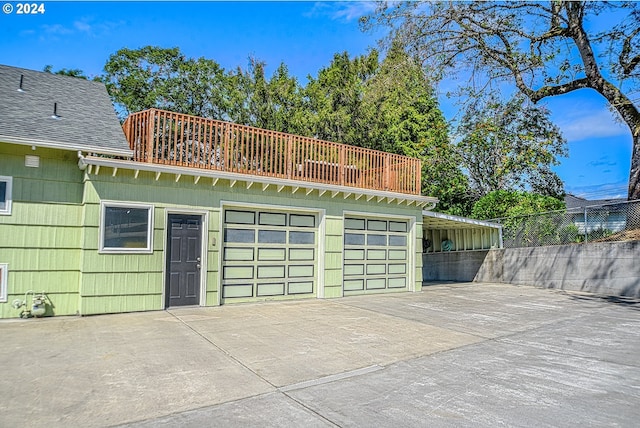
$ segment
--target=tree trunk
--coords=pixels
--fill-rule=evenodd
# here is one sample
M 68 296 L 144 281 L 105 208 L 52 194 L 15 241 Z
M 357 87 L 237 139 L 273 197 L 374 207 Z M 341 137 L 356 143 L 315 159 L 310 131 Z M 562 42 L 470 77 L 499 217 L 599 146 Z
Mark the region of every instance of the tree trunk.
M 631 164 L 629 179 L 628 196 L 629 201 L 640 199 L 640 133 L 636 132 L 635 134 L 632 133 L 633 142 Z M 626 229 L 629 230 L 640 228 L 640 202 L 628 203 Z
M 629 178 L 628 196 L 628 200 L 636 200 L 640 199 L 640 133 L 636 132 L 635 136 L 632 130 L 632 137 L 633 145 L 632 149 L 631 166 Z

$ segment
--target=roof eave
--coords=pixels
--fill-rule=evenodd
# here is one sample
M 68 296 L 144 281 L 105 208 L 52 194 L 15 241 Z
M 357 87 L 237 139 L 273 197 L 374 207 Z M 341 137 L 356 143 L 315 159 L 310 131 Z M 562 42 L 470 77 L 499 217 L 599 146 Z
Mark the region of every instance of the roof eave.
M 438 202 L 438 198 L 426 196 L 406 194 L 384 191 L 380 191 L 319 183 L 289 179 L 283 179 L 212 170 L 204 170 L 197 168 L 182 167 L 124 160 L 112 159 L 89 156 L 85 157 L 80 156 L 79 165 L 82 169 L 87 166 L 106 167 L 116 169 L 126 169 L 136 171 L 142 171 L 153 172 L 157 174 L 174 174 L 179 180 L 179 176 L 206 177 L 216 180 L 221 179 L 233 182 L 259 183 L 264 186 L 289 187 L 293 190 L 299 188 L 316 190 L 321 193 L 330 192 L 330 196 L 335 197 L 340 192 L 345 199 L 351 195 L 362 195 L 359 197 L 367 197 L 367 201 L 377 197 L 378 203 L 385 199 L 389 204 L 395 201 L 398 205 L 402 203 L 409 205 L 414 204 L 421 207 L 425 210 L 433 209 Z
M 32 146 L 77 152 L 80 151 L 86 153 L 93 153 L 105 155 L 116 156 L 131 158 L 133 155 L 133 150 L 124 150 L 79 144 L 75 144 L 67 142 L 61 142 L 18 137 L 12 136 L 0 135 L 0 142 L 12 144 Z
M 463 225 L 466 227 L 474 226 L 487 228 L 500 229 L 502 228 L 502 225 L 495 223 L 463 217 L 441 213 L 426 211 L 426 210 L 422 212 L 424 217 L 430 217 L 445 221 L 451 224 L 452 228 L 455 228 L 456 225 Z

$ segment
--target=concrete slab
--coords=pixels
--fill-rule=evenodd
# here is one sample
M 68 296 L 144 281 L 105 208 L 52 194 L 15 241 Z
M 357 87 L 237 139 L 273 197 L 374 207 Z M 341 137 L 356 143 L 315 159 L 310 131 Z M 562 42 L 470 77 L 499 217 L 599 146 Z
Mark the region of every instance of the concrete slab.
M 127 425 L 131 427 L 145 428 L 170 427 L 246 427 L 250 426 L 267 428 L 300 427 L 318 428 L 325 427 L 336 427 L 333 423 L 312 412 L 307 408 L 281 393 L 270 393 L 261 396 L 253 397 L 235 402 L 230 402 L 217 406 L 189 411 Z
M 0 352 L 4 375 L 0 377 L 0 426 L 209 426 L 499 426 L 636 426 L 640 415 L 640 361 L 640 305 L 628 301 L 615 303 L 585 295 L 572 295 L 543 289 L 496 284 L 443 284 L 415 293 L 361 296 L 340 299 L 254 304 L 90 317 L 0 321 L 0 335 L 5 343 Z
M 372 365 L 387 365 L 397 361 L 429 354 L 477 342 L 482 339 L 474 336 L 369 310 L 344 305 L 335 300 L 329 301 L 315 300 L 254 305 L 232 308 L 221 308 L 224 315 L 224 321 L 209 322 L 200 320 L 189 323 L 204 336 L 274 386 L 280 387 Z
M 272 391 L 273 387 L 231 358 L 168 312 L 152 312 L 77 318 L 72 317 L 18 321 L 0 323 L 0 334 L 6 344 L 0 348 L 0 360 L 4 373 L 0 378 L 0 426 L 107 426 L 229 401 Z
M 571 311 L 565 311 L 567 298 L 563 297 L 554 299 L 554 295 L 567 296 L 563 292 L 552 290 L 542 293 L 540 289 L 527 286 L 523 287 L 509 286 L 507 293 L 504 284 L 452 283 L 447 283 L 428 287 L 416 295 L 404 293 L 392 296 L 354 296 L 340 300 L 345 304 L 441 327 L 446 329 L 475 335 L 485 338 L 495 338 L 532 329 L 563 319 L 572 319 L 588 310 L 602 305 L 602 301 L 585 301 L 582 308 L 573 307 Z M 390 297 L 394 298 L 394 304 L 389 304 Z

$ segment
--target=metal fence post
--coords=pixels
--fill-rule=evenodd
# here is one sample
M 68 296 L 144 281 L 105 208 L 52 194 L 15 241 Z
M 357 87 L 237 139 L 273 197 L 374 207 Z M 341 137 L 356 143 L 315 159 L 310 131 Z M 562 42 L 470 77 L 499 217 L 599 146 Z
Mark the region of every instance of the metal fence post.
M 588 236 L 587 225 L 588 227 L 587 220 L 587 207 L 584 207 L 584 231 L 585 241 L 583 242 L 587 243 L 588 241 Z

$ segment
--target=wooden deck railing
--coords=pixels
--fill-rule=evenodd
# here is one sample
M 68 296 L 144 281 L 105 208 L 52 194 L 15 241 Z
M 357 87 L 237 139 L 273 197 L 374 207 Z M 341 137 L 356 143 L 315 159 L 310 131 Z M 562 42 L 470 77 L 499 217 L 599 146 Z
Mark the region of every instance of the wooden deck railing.
M 297 180 L 416 195 L 420 194 L 421 163 L 419 159 L 358 147 L 220 121 L 154 109 L 150 109 L 130 115 L 122 125 L 136 161 L 247 174 L 258 176 Z

